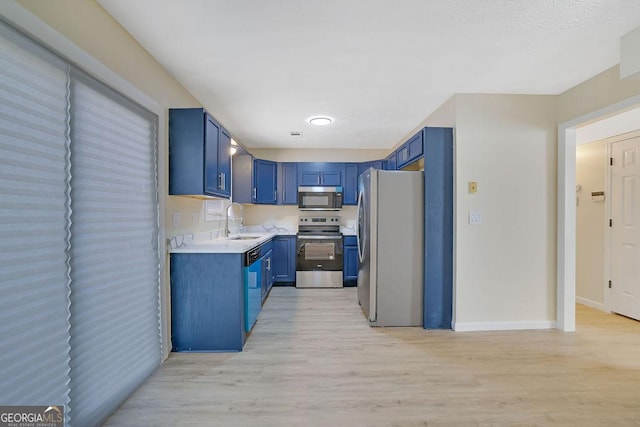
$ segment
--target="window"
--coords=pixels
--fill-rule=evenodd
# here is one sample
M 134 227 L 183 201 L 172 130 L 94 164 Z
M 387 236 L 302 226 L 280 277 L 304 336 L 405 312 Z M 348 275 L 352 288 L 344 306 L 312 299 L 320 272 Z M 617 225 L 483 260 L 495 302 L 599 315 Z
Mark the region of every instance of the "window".
M 9 340 L 3 341 L 0 356 L 0 400 L 5 404 L 65 405 L 68 425 L 86 426 L 99 424 L 158 367 L 161 357 L 159 278 L 157 172 L 157 117 L 0 22 L 0 226 L 2 232 L 0 266 L 0 326 Z

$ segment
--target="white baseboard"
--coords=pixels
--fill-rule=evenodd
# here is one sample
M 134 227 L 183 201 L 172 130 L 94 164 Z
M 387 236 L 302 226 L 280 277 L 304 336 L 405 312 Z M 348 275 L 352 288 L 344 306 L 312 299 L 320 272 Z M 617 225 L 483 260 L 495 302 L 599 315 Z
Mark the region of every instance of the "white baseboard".
M 452 322 L 452 329 L 457 332 L 476 331 L 491 331 L 514 330 L 550 329 L 556 328 L 556 321 L 514 321 L 510 322 Z
M 605 308 L 604 304 L 585 298 L 577 296 L 576 297 L 576 303 L 577 303 L 597 309 L 603 311 L 608 312 Z

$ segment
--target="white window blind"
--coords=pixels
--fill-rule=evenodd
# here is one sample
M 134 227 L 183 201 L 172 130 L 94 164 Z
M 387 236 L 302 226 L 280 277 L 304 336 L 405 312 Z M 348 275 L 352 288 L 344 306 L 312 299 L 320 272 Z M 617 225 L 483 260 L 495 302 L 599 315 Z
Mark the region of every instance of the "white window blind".
M 20 34 L 0 22 L 0 405 L 67 405 L 69 400 L 69 302 L 68 225 L 69 220 L 68 175 L 68 73 L 66 64 Z
M 157 367 L 161 360 L 161 340 L 159 320 L 159 286 L 158 217 L 155 148 L 156 118 L 90 78 L 74 72 L 72 76 L 71 97 L 71 195 L 72 199 L 71 234 L 71 418 L 74 425 L 85 426 L 99 424 L 129 396 Z
M 0 21 L 0 405 L 64 405 L 66 425 L 83 427 L 101 424 L 156 368 L 161 361 L 156 143 L 157 117 L 78 70 L 37 43 Z

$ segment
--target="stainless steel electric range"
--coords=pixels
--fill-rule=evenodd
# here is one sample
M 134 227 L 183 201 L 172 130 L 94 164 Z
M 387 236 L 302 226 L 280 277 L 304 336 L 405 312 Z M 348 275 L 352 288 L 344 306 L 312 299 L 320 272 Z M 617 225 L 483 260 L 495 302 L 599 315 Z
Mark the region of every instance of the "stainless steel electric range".
M 299 216 L 296 249 L 296 288 L 335 288 L 343 286 L 343 237 L 340 231 L 340 217 L 336 216 Z

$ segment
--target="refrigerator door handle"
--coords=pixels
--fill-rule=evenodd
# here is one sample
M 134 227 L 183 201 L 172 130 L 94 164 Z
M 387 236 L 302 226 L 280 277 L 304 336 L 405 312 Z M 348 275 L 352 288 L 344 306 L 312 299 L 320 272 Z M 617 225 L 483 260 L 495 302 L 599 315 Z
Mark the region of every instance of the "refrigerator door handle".
M 361 230 L 364 225 L 362 223 L 364 219 L 364 215 L 362 215 L 362 209 L 364 209 L 363 202 L 364 204 L 363 197 L 363 192 L 361 191 L 358 196 L 357 213 L 356 236 L 357 246 L 359 258 L 360 263 L 362 263 L 364 258 L 364 242 L 361 236 Z

